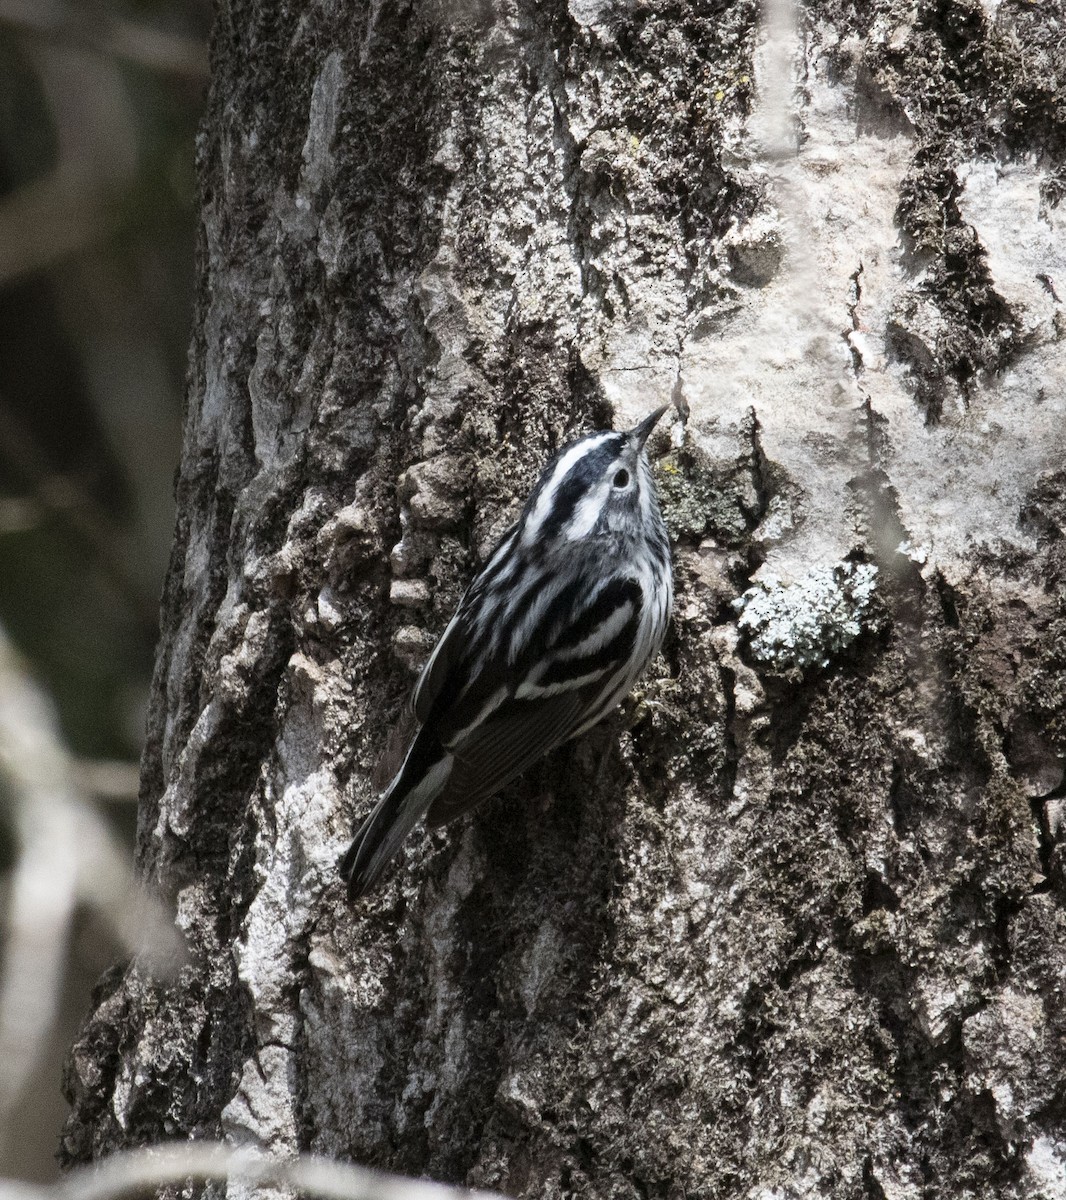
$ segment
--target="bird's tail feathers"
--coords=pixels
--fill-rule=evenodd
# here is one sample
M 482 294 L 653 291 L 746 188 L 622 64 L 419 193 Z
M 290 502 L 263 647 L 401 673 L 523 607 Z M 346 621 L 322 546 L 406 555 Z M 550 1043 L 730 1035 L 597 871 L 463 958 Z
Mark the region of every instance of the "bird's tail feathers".
M 412 758 L 411 754 L 372 812 L 359 829 L 342 862 L 341 875 L 346 880 L 349 900 L 359 899 L 373 888 L 407 836 L 425 813 L 434 799 L 445 785 L 451 772 L 453 757 L 442 750 L 439 756 L 411 782 L 408 768 Z

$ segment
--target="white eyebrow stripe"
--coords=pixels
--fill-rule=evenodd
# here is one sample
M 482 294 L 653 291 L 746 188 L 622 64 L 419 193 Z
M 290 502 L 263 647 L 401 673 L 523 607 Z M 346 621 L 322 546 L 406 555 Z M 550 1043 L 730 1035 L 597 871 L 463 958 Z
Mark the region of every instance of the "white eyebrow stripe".
M 606 432 L 595 436 L 591 436 L 576 443 L 561 457 L 553 470 L 551 477 L 543 488 L 534 507 L 527 518 L 523 532 L 523 540 L 528 543 L 534 540 L 551 511 L 558 486 L 574 465 L 590 451 L 618 434 Z
M 568 523 L 564 527 L 563 532 L 568 539 L 576 540 L 587 536 L 595 526 L 603 509 L 612 485 L 609 479 L 604 479 L 582 499 Z

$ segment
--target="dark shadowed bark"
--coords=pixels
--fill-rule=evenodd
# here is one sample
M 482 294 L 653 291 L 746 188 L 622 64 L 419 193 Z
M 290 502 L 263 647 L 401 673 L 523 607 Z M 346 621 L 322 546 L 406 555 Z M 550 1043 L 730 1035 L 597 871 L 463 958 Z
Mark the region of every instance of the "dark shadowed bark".
M 138 860 L 146 877 L 173 901 L 191 953 L 177 980 L 157 983 L 132 964 L 108 976 L 71 1062 L 67 1161 L 188 1134 L 289 1152 L 300 1148 L 529 1197 L 1060 1197 L 1066 1164 L 1066 883 L 1057 838 L 1066 748 L 1066 473 L 1063 469 L 1066 110 L 1062 4 L 955 0 L 788 4 L 437 3 L 223 0 L 213 41 L 213 85 L 199 151 L 202 192 L 199 292 L 174 543 L 144 763 Z M 349 910 L 336 875 L 336 858 L 372 801 L 417 668 L 546 458 L 570 433 L 632 420 L 675 395 L 691 414 L 658 441 L 660 486 L 674 541 L 678 605 L 666 652 L 621 712 L 455 827 L 416 836 L 383 890 Z

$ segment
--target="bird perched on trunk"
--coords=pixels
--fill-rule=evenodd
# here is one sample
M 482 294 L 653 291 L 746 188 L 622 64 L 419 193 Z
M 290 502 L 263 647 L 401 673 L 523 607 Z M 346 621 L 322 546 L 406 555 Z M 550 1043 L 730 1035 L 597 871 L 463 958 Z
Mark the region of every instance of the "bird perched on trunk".
M 356 835 L 340 868 L 352 900 L 371 890 L 420 817 L 432 828 L 450 821 L 500 789 L 544 754 L 598 722 L 622 700 L 663 641 L 672 606 L 672 576 L 668 543 L 645 446 L 666 405 L 626 432 L 594 432 L 567 445 L 547 464 L 518 521 L 505 534 L 469 588 L 421 674 L 413 699 L 420 727 L 399 770 Z

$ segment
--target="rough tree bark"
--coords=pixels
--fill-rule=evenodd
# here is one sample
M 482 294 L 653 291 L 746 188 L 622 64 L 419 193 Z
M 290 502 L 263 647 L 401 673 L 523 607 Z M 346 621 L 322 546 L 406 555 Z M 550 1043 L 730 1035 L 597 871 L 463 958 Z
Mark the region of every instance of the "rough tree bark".
M 174 547 L 144 765 L 138 860 L 146 877 L 173 900 L 192 955 L 175 981 L 155 982 L 133 963 L 109 975 L 69 1067 L 68 1162 L 173 1136 L 218 1137 L 288 1153 L 300 1148 L 529 1197 L 1049 1197 L 1066 1195 L 1066 880 L 1057 836 L 1066 745 L 1066 472 L 1063 468 L 1066 122 L 1063 4 L 1050 0 L 818 0 L 799 10 L 739 2 L 222 0 L 213 41 L 213 82 L 199 150 L 202 196 L 200 275 Z M 475 568 L 552 451 L 571 432 L 633 419 L 674 394 L 689 404 L 658 471 L 675 541 L 678 610 L 666 653 L 622 712 L 457 827 L 415 839 L 385 889 L 350 912 L 334 872 L 422 660 Z

